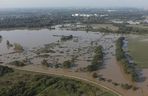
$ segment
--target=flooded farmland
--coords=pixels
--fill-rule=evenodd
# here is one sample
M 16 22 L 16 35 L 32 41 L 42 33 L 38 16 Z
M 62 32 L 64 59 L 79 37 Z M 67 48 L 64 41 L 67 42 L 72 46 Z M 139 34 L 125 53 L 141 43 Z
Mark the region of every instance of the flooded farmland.
M 95 33 L 91 32 L 77 31 L 62 31 L 58 30 L 56 31 L 52 31 L 47 29 L 43 29 L 41 30 L 21 30 L 5 31 L 1 31 L 0 34 L 2 37 L 2 39 L 0 45 L 0 58 L 1 56 L 0 62 L 2 62 L 6 64 L 12 61 L 17 60 L 24 60 L 26 59 L 30 61 L 27 63 L 34 64 L 40 64 L 42 59 L 43 60 L 45 56 L 46 58 L 50 63 L 60 63 L 64 62 L 65 59 L 69 60 L 74 57 L 78 60 L 75 60 L 77 66 L 82 67 L 89 65 L 93 55 L 93 51 L 94 47 L 99 45 L 103 45 L 105 51 L 107 48 L 112 46 L 113 48 L 113 45 L 107 46 L 106 40 L 107 41 L 111 39 L 112 39 L 112 42 L 108 42 L 108 44 L 114 43 L 117 38 L 113 38 L 119 36 L 115 34 L 113 34 Z M 14 46 L 8 46 L 7 44 L 8 42 L 12 45 L 15 43 L 19 44 L 23 47 L 24 51 L 20 53 L 19 51 L 19 53 L 14 50 Z M 68 36 L 71 35 L 73 36 L 72 40 L 63 41 L 61 40 L 62 36 Z M 47 48 L 49 52 L 45 52 Z M 115 54 L 114 52 L 111 54 Z
M 124 74 L 121 69 L 115 57 L 115 53 L 116 45 L 115 47 L 116 40 L 122 35 L 118 34 L 108 33 L 93 32 L 77 31 L 55 30 L 42 29 L 40 30 L 18 30 L 4 31 L 0 31 L 1 40 L 0 45 L 0 63 L 6 65 L 4 64 L 9 65 L 11 62 L 18 61 L 24 62 L 25 64 L 23 68 L 29 70 L 43 70 L 41 66 L 42 66 L 42 63 L 45 59 L 48 64 L 49 64 L 49 68 L 48 69 L 50 72 L 61 73 L 65 71 L 62 67 L 63 62 L 68 60 L 73 61 L 74 65 L 70 68 L 68 72 L 72 72 L 74 73 L 70 73 L 79 77 L 90 78 L 90 73 L 86 72 L 85 71 L 84 69 L 89 65 L 90 65 L 94 55 L 94 51 L 96 47 L 101 45 L 103 48 L 103 52 L 104 56 L 103 60 L 103 64 L 102 68 L 96 72 L 103 77 L 113 82 L 122 83 L 129 83 L 129 82 Z M 15 44 L 21 46 L 23 50 L 21 52 L 17 52 L 15 49 Z M 110 87 L 114 86 L 107 83 L 105 85 Z M 122 90 L 124 89 L 118 88 L 115 90 Z M 69 73 L 64 73 L 64 74 L 68 74 Z M 134 93 L 132 92 L 131 92 L 132 95 Z M 134 94 L 137 94 L 138 90 L 137 92 Z M 129 93 L 126 94 L 130 94 L 130 92 Z M 46 68 L 45 71 L 46 73 Z
M 54 30 L 54 31 L 46 29 L 43 29 L 39 30 L 19 30 L 5 31 L 1 31 L 0 34 L 2 38 L 0 45 L 0 62 L 4 64 L 9 64 L 10 62 L 17 61 L 25 61 L 26 65 L 35 64 L 42 64 L 40 63 L 44 60 L 48 60 L 46 61 L 51 64 L 50 67 L 53 68 L 57 67 L 60 68 L 62 63 L 66 60 L 73 60 L 74 65 L 72 68 L 73 71 L 80 71 L 81 69 L 86 67 L 91 64 L 92 59 L 94 54 L 94 51 L 95 47 L 100 45 L 103 47 L 104 57 L 104 66 L 102 69 L 108 69 L 104 67 L 111 66 L 112 65 L 108 65 L 108 61 L 114 57 L 115 53 L 115 41 L 121 36 L 118 34 L 108 34 L 96 32 L 75 31 L 70 31 Z M 14 44 L 18 44 L 23 47 L 24 51 L 22 52 L 16 52 L 16 50 L 14 50 Z M 73 36 L 73 38 L 65 41 L 61 40 L 62 36 Z M 13 46 L 7 46 L 9 45 L 8 44 Z

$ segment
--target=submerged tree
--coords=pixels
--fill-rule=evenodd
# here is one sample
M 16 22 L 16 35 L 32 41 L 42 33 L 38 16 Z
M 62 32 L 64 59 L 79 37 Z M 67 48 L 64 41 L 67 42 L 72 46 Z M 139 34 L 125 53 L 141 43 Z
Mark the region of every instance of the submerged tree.
M 49 67 L 49 65 L 47 61 L 47 60 L 44 59 L 41 63 L 43 66 Z
M 0 44 L 2 41 L 2 36 L 0 34 Z
M 15 43 L 14 44 L 14 50 L 18 52 L 20 52 L 24 51 L 23 46 L 19 45 L 21 44 Z
M 63 67 L 66 68 L 70 68 L 72 65 L 70 61 L 68 60 L 63 62 Z

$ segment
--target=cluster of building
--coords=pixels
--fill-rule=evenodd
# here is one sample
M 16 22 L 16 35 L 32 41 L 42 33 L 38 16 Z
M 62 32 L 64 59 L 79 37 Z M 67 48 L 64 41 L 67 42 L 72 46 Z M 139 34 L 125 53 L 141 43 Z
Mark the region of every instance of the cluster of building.
M 75 13 L 77 14 L 72 14 L 72 17 L 104 17 L 109 15 L 106 14 L 100 14 L 102 15 L 96 14 L 81 14 Z

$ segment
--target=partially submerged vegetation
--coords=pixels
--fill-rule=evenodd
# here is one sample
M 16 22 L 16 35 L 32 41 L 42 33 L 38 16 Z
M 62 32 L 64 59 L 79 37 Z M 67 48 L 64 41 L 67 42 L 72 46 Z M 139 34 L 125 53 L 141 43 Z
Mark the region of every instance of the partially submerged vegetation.
M 8 64 L 16 66 L 18 67 L 22 67 L 26 65 L 24 62 L 20 61 L 16 61 L 18 60 L 14 61 L 13 61 Z
M 63 63 L 63 68 L 71 68 L 72 66 L 72 62 L 69 60 L 65 61 Z
M 0 34 L 0 44 L 2 41 L 2 36 Z
M 89 71 L 96 71 L 97 70 L 102 66 L 103 62 L 103 53 L 102 46 L 98 46 L 97 48 L 96 46 L 94 53 L 95 53 L 93 59 L 90 66 L 89 64 L 87 67 L 88 72 Z
M 49 63 L 48 61 L 44 59 L 42 62 L 41 60 L 41 64 L 46 67 L 55 68 L 63 68 L 68 69 L 72 67 L 73 65 L 71 61 L 69 60 L 64 61 L 62 64 L 58 63 L 54 64 Z
M 127 58 L 123 49 L 123 43 L 124 37 L 121 37 L 117 40 L 116 45 L 116 56 L 117 60 L 121 63 L 125 73 L 130 75 L 132 79 L 132 81 L 138 81 L 139 79 L 138 73 L 136 69 L 135 64 L 129 62 Z
M 136 91 L 140 88 L 132 84 L 125 83 L 121 83 L 115 82 L 111 79 L 105 78 L 95 72 L 92 74 L 92 76 L 94 79 L 98 79 L 99 81 L 109 83 L 113 85 L 115 87 L 120 87 L 123 88 L 121 89 L 130 90 Z
M 16 52 L 20 52 L 24 51 L 23 46 L 19 45 L 21 44 L 15 43 L 14 44 L 14 49 Z
M 47 53 L 56 53 L 56 51 L 54 51 L 54 47 L 58 46 L 60 44 L 58 43 L 49 43 L 51 44 L 46 44 L 42 47 L 36 50 L 35 51 L 36 54 Z M 47 54 L 46 55 L 47 57 Z
M 138 87 L 134 85 L 128 83 L 127 84 L 128 80 L 123 80 L 126 78 L 115 78 L 114 73 L 119 71 L 118 77 L 124 77 L 121 70 L 116 71 L 114 67 L 119 68 L 115 64 L 117 63 L 113 61 L 114 65 L 110 64 L 110 60 L 114 60 L 113 56 L 115 55 L 114 43 L 117 38 L 121 36 L 122 33 L 137 33 L 139 34 L 148 32 L 148 23 L 143 23 L 145 17 L 143 16 L 147 15 L 147 12 L 139 10 L 134 9 L 124 10 L 118 10 L 112 11 L 104 9 L 103 10 L 95 9 L 77 9 L 79 10 L 71 9 L 68 10 L 64 9 L 53 9 L 49 11 L 47 10 L 35 10 L 37 11 L 31 10 L 29 13 L 25 10 L 21 12 L 18 10 L 17 14 L 9 12 L 3 13 L 0 15 L 1 19 L 0 28 L 2 30 L 10 29 L 21 28 L 47 28 L 46 33 L 48 29 L 55 29 L 54 34 L 51 32 L 47 34 L 47 39 L 43 42 L 37 41 L 32 49 L 27 46 L 15 43 L 14 45 L 10 42 L 17 42 L 10 39 L 4 35 L 4 39 L 0 34 L 0 43 L 7 45 L 7 46 L 1 49 L 5 51 L 5 48 L 7 47 L 8 51 L 0 53 L 0 64 L 9 64 L 14 66 L 21 67 L 25 66 L 30 70 L 34 70 L 28 68 L 27 64 L 33 64 L 30 66 L 35 66 L 35 64 L 40 64 L 48 68 L 43 69 L 52 69 L 52 71 L 65 71 L 66 68 L 70 72 L 76 72 L 76 74 L 82 75 L 84 74 L 90 75 L 99 82 L 109 84 L 114 87 L 117 86 L 127 90 L 132 89 L 137 91 Z M 49 95 L 54 96 L 84 96 L 91 96 L 100 95 L 106 96 L 106 93 L 100 91 L 96 93 L 96 89 L 92 88 L 87 85 L 83 86 L 78 82 L 73 82 L 73 80 L 57 78 L 57 76 L 55 80 L 54 76 L 40 76 L 32 73 L 31 75 L 25 72 L 23 75 L 16 74 L 14 75 L 19 75 L 15 83 L 11 82 L 11 78 L 14 82 L 16 78 L 11 77 L 11 71 L 6 71 L 10 69 L 0 66 L 0 75 L 7 77 L 6 81 L 1 78 L 0 81 L 1 86 L 0 87 L 0 95 L 5 96 L 15 95 L 16 96 L 44 96 Z M 133 81 L 139 81 L 139 74 L 134 63 L 129 62 L 123 49 L 123 42 L 124 38 L 122 36 L 117 42 L 116 56 L 118 61 L 121 63 L 121 66 L 125 72 L 131 77 Z M 87 31 L 84 37 L 82 34 L 72 33 L 75 31 Z M 68 33 L 73 35 L 69 35 L 65 34 L 62 30 L 75 30 Z M 138 57 L 143 57 L 143 53 L 144 52 L 138 50 L 142 55 L 138 55 Z M 112 71 L 113 75 L 111 77 L 107 74 Z M 147 66 L 147 62 L 144 61 L 144 59 L 140 59 L 145 63 L 145 67 Z M 10 72 L 10 81 L 9 78 L 6 74 Z M 98 46 L 94 52 L 93 53 L 93 48 Z M 50 37 L 50 39 L 48 35 L 55 36 L 55 38 Z M 55 31 L 60 30 L 60 35 Z M 11 86 L 7 88 L 7 82 Z M 136 24 L 127 23 L 131 21 Z M 92 32 L 99 32 L 97 33 L 89 33 L 88 31 Z M 108 33 L 112 34 L 109 36 L 105 35 Z M 42 35 L 43 39 L 46 35 Z M 94 34 L 91 36 L 87 34 Z M 91 72 L 89 74 L 85 71 Z M 105 66 L 102 68 L 103 63 Z M 74 14 L 78 12 L 80 14 Z M 23 62 L 23 58 L 26 58 Z M 91 88 L 93 90 L 87 90 Z M 32 36 L 36 37 L 34 34 Z M 44 43 L 44 46 L 41 45 Z M 145 57 L 148 57 L 146 54 Z M 98 36 L 94 36 L 98 34 Z M 60 42 L 65 41 L 67 42 Z
M 73 39 L 73 35 L 68 35 L 70 36 L 63 36 L 61 37 L 61 41 L 65 41 Z
M 47 60 L 43 59 L 45 60 L 41 61 L 41 64 L 46 67 L 49 67 L 49 62 L 48 64 Z
M 13 47 L 13 43 L 12 45 L 7 39 L 6 44 L 8 48 Z

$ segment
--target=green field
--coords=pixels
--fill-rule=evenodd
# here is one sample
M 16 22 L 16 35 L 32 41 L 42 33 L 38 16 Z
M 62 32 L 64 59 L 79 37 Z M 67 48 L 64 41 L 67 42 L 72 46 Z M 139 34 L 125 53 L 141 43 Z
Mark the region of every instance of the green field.
M 65 77 L 48 76 L 44 74 L 44 75 L 39 73 L 25 72 L 27 71 L 14 70 L 14 72 L 10 72 L 5 74 L 2 76 L 0 76 L 0 96 L 83 96 L 118 96 L 102 88 L 93 86 L 83 82 L 74 80 L 73 79 L 69 79 Z M 4 74 L 4 71 L 3 72 Z
M 127 25 L 134 28 L 138 28 L 147 29 L 148 31 L 148 25 L 145 25 L 142 24 L 138 25 Z
M 148 68 L 148 35 L 143 36 L 145 35 L 138 35 L 140 36 L 135 36 L 133 37 L 129 36 L 129 49 L 130 53 L 134 60 L 136 64 L 137 64 L 141 67 L 144 68 Z
M 95 29 L 106 28 L 114 31 L 118 31 L 119 28 L 111 24 L 92 24 L 91 26 Z

